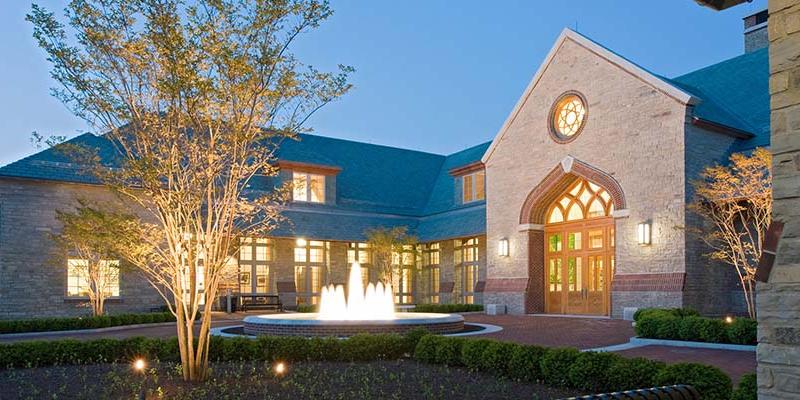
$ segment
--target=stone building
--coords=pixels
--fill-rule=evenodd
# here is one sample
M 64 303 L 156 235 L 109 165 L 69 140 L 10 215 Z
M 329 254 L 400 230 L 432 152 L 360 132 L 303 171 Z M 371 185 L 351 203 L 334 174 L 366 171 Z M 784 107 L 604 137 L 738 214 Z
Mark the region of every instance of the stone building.
M 656 75 L 568 28 L 563 31 L 494 140 L 446 156 L 311 135 L 283 143 L 278 154 L 280 176 L 252 183 L 267 189 L 280 182 L 298 182 L 286 214 L 288 221 L 265 238 L 249 238 L 243 243 L 229 288 L 239 293 L 280 293 L 292 303 L 316 303 L 324 283 L 344 283 L 351 262 L 362 262 L 365 282 L 377 280 L 365 234 L 369 228 L 405 226 L 418 238 L 420 251 L 398 256 L 395 290 L 397 303 L 484 303 L 504 306 L 512 313 L 591 314 L 618 317 L 640 306 L 694 307 L 709 315 L 740 311 L 741 305 L 732 270 L 710 267 L 698 242 L 685 229 L 699 224 L 686 210 L 692 195 L 690 182 L 704 166 L 725 161 L 730 153 L 769 145 L 769 104 L 767 52 L 752 45 L 748 53 L 675 78 Z M 108 194 L 79 172 L 80 168 L 51 149 L 0 168 L 0 316 L 7 318 L 80 313 L 75 304 L 81 301 L 79 271 L 53 259 L 48 232 L 58 231 L 53 211 L 70 207 L 77 195 L 100 199 Z M 145 310 L 160 302 L 140 277 L 125 272 L 110 310 Z M 101 148 L 100 155 L 113 151 L 103 137 L 85 134 L 72 141 Z

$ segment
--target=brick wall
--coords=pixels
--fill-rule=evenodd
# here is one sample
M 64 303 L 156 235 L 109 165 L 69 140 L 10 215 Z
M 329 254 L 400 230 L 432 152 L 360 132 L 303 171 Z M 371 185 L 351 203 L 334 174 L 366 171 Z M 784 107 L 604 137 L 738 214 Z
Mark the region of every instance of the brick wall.
M 757 287 L 757 301 L 759 330 L 758 361 L 759 399 L 800 398 L 800 198 L 798 194 L 800 186 L 800 0 L 769 0 L 770 69 L 771 117 L 771 149 L 773 153 L 774 205 L 773 217 L 785 223 L 782 240 L 777 252 L 777 258 L 768 283 L 760 283 Z

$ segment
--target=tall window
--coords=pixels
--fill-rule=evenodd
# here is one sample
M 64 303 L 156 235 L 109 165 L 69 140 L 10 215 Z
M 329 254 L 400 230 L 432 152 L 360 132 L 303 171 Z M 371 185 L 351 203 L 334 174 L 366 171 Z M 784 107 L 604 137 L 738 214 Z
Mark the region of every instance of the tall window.
M 321 203 L 325 203 L 325 176 L 323 175 L 293 171 L 293 200 L 302 202 Z
M 89 262 L 84 259 L 67 259 L 67 296 L 74 297 L 88 297 L 90 292 L 95 291 L 103 291 L 105 297 L 118 297 L 120 292 L 119 287 L 119 260 L 100 260 L 98 266 L 98 277 L 94 283 L 90 276 Z M 93 289 L 93 285 L 97 285 Z
M 241 239 L 239 253 L 239 289 L 241 293 L 246 293 L 261 294 L 274 292 L 272 280 L 270 278 L 270 272 L 269 263 L 273 261 L 274 248 L 272 240 L 265 238 L 256 238 L 249 237 Z
M 297 239 L 294 250 L 295 280 L 298 304 L 318 304 L 321 291 L 324 271 L 327 267 L 329 254 L 330 242 L 300 239 Z
M 402 253 L 393 253 L 393 264 L 396 271 L 393 284 L 395 293 L 395 301 L 399 304 L 406 304 L 413 303 L 413 278 L 415 271 L 415 253 L 413 245 L 404 245 Z
M 361 267 L 361 276 L 365 288 L 371 280 L 371 275 L 370 271 L 372 270 L 371 259 L 371 254 L 368 243 L 359 242 L 359 243 L 352 242 L 348 244 L 347 256 L 348 264 L 348 269 L 351 264 L 357 261 Z
M 455 261 L 457 276 L 460 281 L 461 301 L 466 304 L 473 304 L 474 300 L 475 288 L 479 278 L 479 237 L 464 239 L 458 239 L 454 241 L 455 251 L 454 257 Z
M 425 286 L 425 291 L 428 297 L 428 301 L 431 303 L 436 304 L 440 302 L 439 291 L 440 293 L 440 244 L 438 243 L 423 244 L 421 249 L 422 257 L 422 270 L 426 287 Z
M 467 203 L 482 200 L 485 198 L 485 171 L 481 170 L 473 173 L 462 176 L 462 195 L 463 203 Z

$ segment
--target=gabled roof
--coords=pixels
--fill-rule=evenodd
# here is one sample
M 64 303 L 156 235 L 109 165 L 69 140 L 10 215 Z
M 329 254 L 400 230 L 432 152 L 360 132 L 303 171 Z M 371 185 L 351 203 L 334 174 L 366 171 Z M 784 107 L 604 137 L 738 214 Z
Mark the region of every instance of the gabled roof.
M 618 54 L 578 33 L 566 27 L 561 33 L 513 109 L 496 135 L 490 146 L 482 158 L 482 162 L 486 163 L 503 136 L 523 107 L 546 70 L 563 44 L 568 40 L 576 43 L 590 51 L 607 60 L 668 96 L 683 104 L 692 104 L 697 100 L 690 94 L 664 80 L 660 77 L 648 71 Z

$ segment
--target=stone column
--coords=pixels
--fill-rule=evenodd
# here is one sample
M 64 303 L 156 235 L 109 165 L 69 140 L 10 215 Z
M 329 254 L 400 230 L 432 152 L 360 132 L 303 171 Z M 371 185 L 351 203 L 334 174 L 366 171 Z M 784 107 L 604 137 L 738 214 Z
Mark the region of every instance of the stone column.
M 783 237 L 778 248 L 775 263 L 768 281 L 757 285 L 757 307 L 759 328 L 758 363 L 758 383 L 759 399 L 800 398 L 800 55 L 800 0 L 769 0 L 769 38 L 771 113 L 771 149 L 773 153 L 773 175 L 774 203 L 773 218 L 784 222 Z

